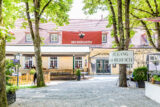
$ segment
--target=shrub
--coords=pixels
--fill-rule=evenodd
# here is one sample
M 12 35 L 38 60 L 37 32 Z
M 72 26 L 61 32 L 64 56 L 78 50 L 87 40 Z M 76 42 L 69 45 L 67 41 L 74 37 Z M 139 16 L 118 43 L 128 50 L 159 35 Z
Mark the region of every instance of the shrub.
M 81 74 L 81 73 L 80 69 L 77 69 L 76 72 L 76 76 L 80 76 Z
M 139 67 L 135 69 L 134 68 L 133 77 L 135 78 L 132 78 L 136 81 L 146 81 L 147 79 L 147 71 L 148 71 L 147 67 Z
M 30 72 L 31 75 L 35 74 L 36 70 L 35 69 L 31 69 Z
M 15 71 L 12 69 L 16 67 L 14 63 L 13 64 L 13 60 L 6 60 L 6 67 L 5 71 L 6 75 L 6 84 L 9 85 L 8 80 L 11 78 L 9 76 Z
M 158 75 L 154 75 L 153 77 L 155 81 L 160 81 L 160 77 Z
M 14 93 L 15 93 L 18 88 L 16 87 L 18 86 L 7 86 L 6 88 L 6 92 L 9 93 L 13 94 Z

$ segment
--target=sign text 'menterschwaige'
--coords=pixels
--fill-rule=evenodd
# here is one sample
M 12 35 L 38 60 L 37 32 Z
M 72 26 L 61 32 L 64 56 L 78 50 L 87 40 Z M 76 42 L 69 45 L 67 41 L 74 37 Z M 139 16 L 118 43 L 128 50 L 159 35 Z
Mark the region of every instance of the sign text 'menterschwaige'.
M 114 51 L 116 52 L 111 52 L 109 55 L 109 64 L 133 64 L 134 62 L 134 55 L 133 51 Z

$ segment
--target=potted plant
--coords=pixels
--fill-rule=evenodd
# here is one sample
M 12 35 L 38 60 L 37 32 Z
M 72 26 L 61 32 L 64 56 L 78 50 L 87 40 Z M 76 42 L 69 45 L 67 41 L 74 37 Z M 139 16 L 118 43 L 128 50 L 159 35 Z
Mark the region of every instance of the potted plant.
M 145 82 L 147 79 L 147 71 L 148 71 L 147 67 L 139 67 L 135 69 L 134 70 L 133 74 L 133 78 L 136 82 L 137 80 L 138 87 L 140 88 L 144 88 L 145 86 L 144 80 Z
M 6 90 L 7 94 L 7 100 L 8 104 L 11 104 L 15 102 L 16 100 L 16 90 L 19 89 L 15 86 L 7 86 Z
M 76 72 L 77 80 L 80 81 L 81 77 L 81 73 L 80 69 L 77 69 Z

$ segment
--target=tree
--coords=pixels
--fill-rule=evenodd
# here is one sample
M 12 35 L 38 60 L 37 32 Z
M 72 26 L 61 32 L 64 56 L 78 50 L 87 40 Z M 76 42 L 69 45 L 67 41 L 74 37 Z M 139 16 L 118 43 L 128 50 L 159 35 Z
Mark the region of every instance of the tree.
M 8 41 L 9 42 L 12 38 L 13 40 L 13 36 L 10 32 L 9 34 L 9 29 L 13 27 L 14 25 L 14 21 L 16 20 L 16 16 L 18 19 L 18 12 L 16 12 L 16 11 L 18 7 L 19 6 L 15 6 L 14 2 L 10 0 L 0 0 L 0 107 L 6 107 L 8 106 L 7 102 L 6 91 L 6 85 L 5 68 L 5 56 L 6 52 L 5 54 L 6 41 Z
M 38 73 L 37 80 L 37 86 L 40 87 L 45 86 L 45 84 L 42 69 L 42 63 L 41 52 L 41 48 L 40 48 L 42 40 L 39 33 L 39 29 L 40 22 L 44 22 L 51 21 L 57 24 L 58 25 L 63 25 L 65 22 L 67 25 L 68 21 L 68 16 L 67 12 L 70 10 L 72 2 L 72 0 L 37 0 L 25 0 L 23 1 L 25 4 L 26 14 L 30 31 L 31 34 L 34 47 L 36 63 L 36 69 Z
M 115 39 L 114 44 L 118 49 L 120 51 L 124 50 L 128 50 L 131 37 L 130 32 L 130 22 L 129 18 L 130 18 L 129 12 L 130 8 L 130 0 L 104 0 L 106 1 L 102 0 L 84 0 L 85 5 L 84 8 L 84 9 L 87 13 L 92 14 L 96 12 L 97 12 L 98 9 L 106 10 L 107 9 L 109 11 L 110 15 L 108 17 L 109 23 L 108 27 L 111 27 L 111 25 L 113 26 L 113 30 L 112 35 L 114 38 Z M 119 67 L 119 86 L 122 87 L 127 87 L 126 72 L 126 64 L 120 64 Z M 125 29 L 124 26 L 124 22 L 125 24 Z M 126 17 L 123 17 L 124 16 Z
M 139 0 L 137 3 L 135 0 L 131 6 L 131 11 L 135 11 L 130 13 L 134 19 L 135 23 L 137 23 L 136 26 L 138 27 L 142 25 L 143 27 L 142 31 L 143 30 L 145 30 L 149 41 L 153 48 L 157 50 L 158 51 L 160 51 L 160 23 L 158 22 L 148 22 L 141 19 L 146 18 L 150 18 L 159 17 L 160 15 L 160 1 L 158 0 Z M 157 36 L 156 38 L 151 35 L 156 34 Z

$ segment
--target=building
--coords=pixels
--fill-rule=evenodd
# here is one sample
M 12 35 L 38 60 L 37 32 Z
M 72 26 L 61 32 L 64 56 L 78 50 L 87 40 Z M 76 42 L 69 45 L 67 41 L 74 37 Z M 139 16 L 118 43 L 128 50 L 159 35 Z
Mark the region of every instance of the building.
M 41 49 L 42 53 L 42 62 L 43 68 L 49 69 L 49 70 L 58 72 L 62 70 L 71 70 L 75 69 L 79 67 L 85 71 L 87 71 L 91 74 L 118 74 L 119 65 L 108 65 L 109 53 L 116 50 L 113 44 L 114 39 L 111 35 L 112 28 L 105 28 L 109 21 L 103 20 L 97 20 L 77 19 L 73 19 L 68 21 L 71 23 L 62 27 L 57 27 L 54 23 L 48 22 L 50 23 L 44 23 L 40 24 L 40 35 L 43 41 Z M 11 42 L 7 43 L 6 54 L 8 59 L 13 59 L 16 53 L 21 53 L 21 59 L 20 61 L 21 65 L 20 72 L 28 72 L 31 67 L 35 64 L 34 49 L 30 33 L 29 28 L 24 29 L 21 27 L 23 20 L 18 20 L 15 24 L 15 28 L 11 30 L 15 34 L 16 39 Z M 132 46 L 131 50 L 133 50 L 135 54 L 135 61 L 134 65 L 128 65 L 128 70 L 133 70 L 134 67 L 146 65 L 145 64 L 146 53 L 154 51 L 149 45 L 148 40 L 147 42 L 147 37 L 144 31 L 135 28 L 136 33 L 134 37 L 132 38 L 131 42 Z

